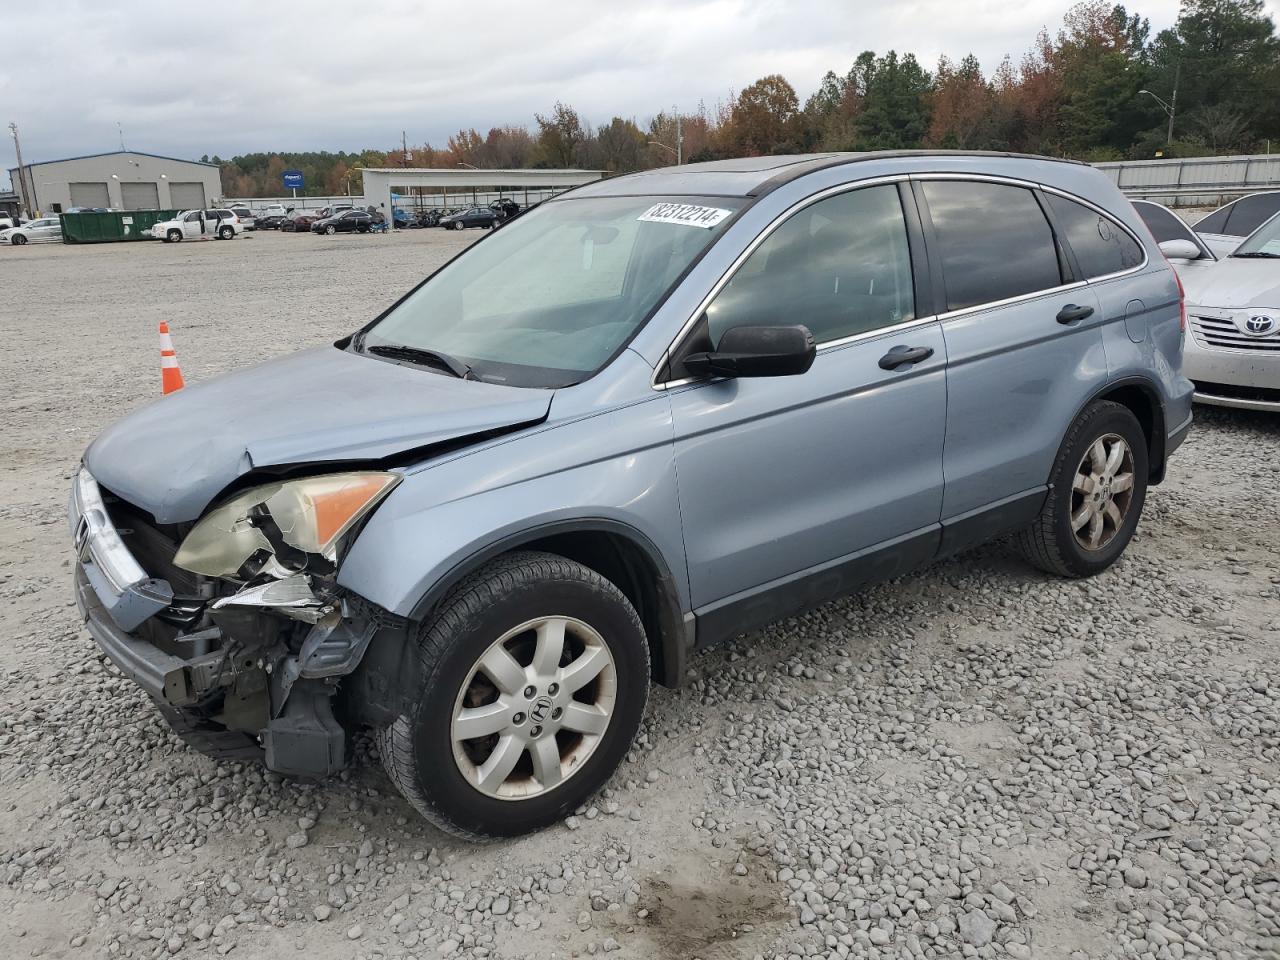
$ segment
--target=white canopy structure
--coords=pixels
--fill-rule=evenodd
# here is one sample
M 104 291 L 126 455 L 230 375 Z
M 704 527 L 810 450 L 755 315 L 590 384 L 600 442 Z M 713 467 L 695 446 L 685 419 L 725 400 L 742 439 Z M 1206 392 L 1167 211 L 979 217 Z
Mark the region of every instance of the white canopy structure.
M 569 188 L 601 179 L 604 172 L 572 169 L 446 169 L 389 167 L 385 168 L 366 168 L 362 171 L 363 189 L 363 205 L 378 210 L 390 219 L 393 194 L 440 194 L 440 199 L 427 201 L 434 205 L 444 206 L 468 204 L 496 194 L 511 197 L 523 205 Z

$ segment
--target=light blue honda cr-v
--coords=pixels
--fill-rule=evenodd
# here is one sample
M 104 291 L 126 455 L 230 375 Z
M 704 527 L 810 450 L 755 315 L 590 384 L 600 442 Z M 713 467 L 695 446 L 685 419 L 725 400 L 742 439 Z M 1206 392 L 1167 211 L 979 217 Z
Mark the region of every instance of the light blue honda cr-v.
M 1179 284 L 1139 217 L 1102 174 L 1076 163 L 1010 155 L 875 153 L 757 158 L 663 169 L 599 182 L 544 203 L 473 245 L 354 336 L 190 387 L 122 419 L 92 443 L 74 486 L 71 521 L 78 555 L 76 590 L 90 633 L 191 744 L 218 757 L 260 757 L 277 771 L 320 776 L 342 768 L 351 729 L 374 727 L 390 777 L 429 820 L 462 836 L 510 836 L 550 823 L 582 803 L 615 769 L 639 725 L 650 681 L 677 685 L 697 649 L 1011 531 L 1034 564 L 1065 577 L 1096 575 L 1119 558 L 1139 521 L 1147 485 L 1158 482 L 1190 424 L 1191 384 L 1179 374 L 1183 335 Z

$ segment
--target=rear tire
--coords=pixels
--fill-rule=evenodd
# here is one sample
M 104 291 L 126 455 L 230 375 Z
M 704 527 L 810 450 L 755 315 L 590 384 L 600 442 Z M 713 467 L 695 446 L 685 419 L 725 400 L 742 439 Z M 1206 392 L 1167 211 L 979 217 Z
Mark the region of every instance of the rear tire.
M 1019 535 L 1019 546 L 1026 559 L 1041 569 L 1064 577 L 1079 578 L 1096 575 L 1111 566 L 1121 555 L 1133 536 L 1144 504 L 1149 474 L 1147 440 L 1135 415 L 1126 406 L 1110 401 L 1097 401 L 1085 409 L 1069 429 L 1053 468 L 1049 492 L 1038 518 Z
M 229 226 L 224 226 L 219 229 L 217 235 L 219 239 L 226 240 L 231 240 L 234 236 L 234 229 Z
M 595 793 L 615 771 L 632 742 L 643 715 L 649 680 L 648 643 L 635 609 L 615 585 L 584 565 L 550 553 L 516 552 L 487 563 L 453 589 L 417 634 L 417 650 L 422 672 L 420 692 L 412 710 L 378 733 L 378 745 L 388 774 L 409 802 L 429 821 L 449 833 L 469 839 L 489 839 L 527 834 L 561 820 Z

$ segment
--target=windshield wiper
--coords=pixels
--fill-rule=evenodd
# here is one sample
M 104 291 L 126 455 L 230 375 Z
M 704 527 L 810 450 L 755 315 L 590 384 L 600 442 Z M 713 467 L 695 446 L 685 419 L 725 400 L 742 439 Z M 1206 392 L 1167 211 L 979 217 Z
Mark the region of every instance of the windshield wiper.
M 442 369 L 461 379 L 476 379 L 470 366 L 455 357 L 443 352 L 403 345 L 378 344 L 365 348 L 366 353 Z
M 1276 259 L 1280 259 L 1280 254 L 1258 251 L 1256 252 L 1234 253 L 1229 256 L 1236 258 Z

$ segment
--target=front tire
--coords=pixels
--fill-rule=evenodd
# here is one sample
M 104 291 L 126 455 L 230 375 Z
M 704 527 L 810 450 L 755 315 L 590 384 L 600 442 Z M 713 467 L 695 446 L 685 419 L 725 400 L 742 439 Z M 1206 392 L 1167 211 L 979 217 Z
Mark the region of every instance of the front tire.
M 1092 403 L 1074 422 L 1063 443 L 1053 469 L 1049 493 L 1037 519 L 1019 537 L 1020 550 L 1032 564 L 1048 572 L 1071 578 L 1091 577 L 1105 570 L 1120 557 L 1133 536 L 1144 504 L 1149 475 L 1147 439 L 1135 415 L 1127 407 L 1109 400 Z
M 28 241 L 27 237 L 21 234 L 15 234 L 12 239 L 12 245 L 25 245 Z
M 327 225 L 324 229 L 325 234 L 331 236 L 335 234 L 336 230 L 335 226 L 331 225 Z
M 467 839 L 490 839 L 524 834 L 555 823 L 581 805 L 608 780 L 628 750 L 641 721 L 648 690 L 649 664 L 647 639 L 634 607 L 615 585 L 584 565 L 550 553 L 518 552 L 493 560 L 459 584 L 418 632 L 417 649 L 422 671 L 421 691 L 412 710 L 378 733 L 379 748 L 390 778 L 415 808 L 438 828 Z

